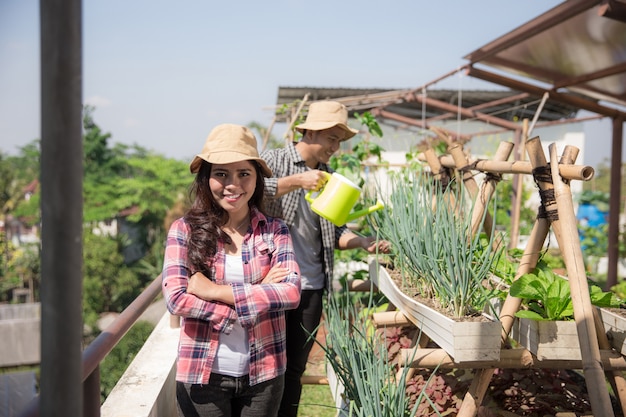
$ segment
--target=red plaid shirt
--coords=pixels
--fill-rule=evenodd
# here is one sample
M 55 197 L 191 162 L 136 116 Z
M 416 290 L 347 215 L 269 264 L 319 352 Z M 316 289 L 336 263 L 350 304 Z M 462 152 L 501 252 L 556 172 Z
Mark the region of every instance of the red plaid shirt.
M 251 227 L 245 237 L 242 247 L 242 258 L 244 273 L 244 283 L 231 284 L 235 300 L 235 307 L 218 302 L 208 302 L 186 293 L 190 270 L 187 258 L 187 241 L 189 226 L 182 218 L 175 221 L 169 231 L 166 244 L 162 277 L 162 289 L 169 312 L 183 318 L 180 335 L 176 380 L 187 383 L 208 384 L 219 342 L 219 332 L 229 333 L 236 319 L 248 330 L 250 353 L 250 384 L 254 385 L 274 378 L 284 373 L 286 368 L 285 323 L 285 310 L 296 308 L 300 301 L 300 275 L 287 225 L 280 219 L 265 216 L 255 209 L 251 210 Z M 217 253 L 208 278 L 219 284 L 224 284 L 225 256 L 223 242 L 218 241 Z M 278 262 L 291 270 L 284 282 L 273 284 L 260 284 L 267 273 Z

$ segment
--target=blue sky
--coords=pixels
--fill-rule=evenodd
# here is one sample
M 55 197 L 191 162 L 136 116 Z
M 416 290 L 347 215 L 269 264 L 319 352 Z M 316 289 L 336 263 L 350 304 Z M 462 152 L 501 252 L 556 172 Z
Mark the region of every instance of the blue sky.
M 199 151 L 209 131 L 217 124 L 258 122 L 270 126 L 279 86 L 301 87 L 414 88 L 433 80 L 466 63 L 463 56 L 561 3 L 554 0 L 532 0 L 523 3 L 504 0 L 467 1 L 463 0 L 428 2 L 416 0 L 360 1 L 304 1 L 300 0 L 219 2 L 204 0 L 171 1 L 155 0 L 83 0 L 83 100 L 95 106 L 94 120 L 104 131 L 112 134 L 112 142 L 135 143 L 167 156 L 186 160 Z M 40 135 L 39 0 L 0 0 L 0 151 L 11 154 Z M 467 77 L 455 76 L 434 88 L 484 88 L 484 84 Z M 607 123 L 593 122 L 600 127 Z

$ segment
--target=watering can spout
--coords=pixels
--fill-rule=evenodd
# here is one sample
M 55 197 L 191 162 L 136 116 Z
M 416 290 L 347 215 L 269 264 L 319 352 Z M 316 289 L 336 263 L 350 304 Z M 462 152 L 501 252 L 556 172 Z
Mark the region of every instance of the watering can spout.
M 384 208 L 384 205 L 382 201 L 378 200 L 376 204 L 367 208 L 353 212 L 349 214 L 346 222 L 352 222 L 352 221 L 357 219 L 358 218 L 382 209 Z

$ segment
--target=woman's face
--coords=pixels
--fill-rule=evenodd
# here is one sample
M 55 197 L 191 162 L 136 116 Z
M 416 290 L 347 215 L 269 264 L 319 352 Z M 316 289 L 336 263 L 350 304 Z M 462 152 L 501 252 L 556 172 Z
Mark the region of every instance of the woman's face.
M 242 210 L 248 211 L 248 202 L 252 197 L 256 187 L 257 173 L 253 164 L 250 160 L 226 164 L 213 164 L 209 179 L 209 185 L 212 195 L 219 205 L 231 215 Z

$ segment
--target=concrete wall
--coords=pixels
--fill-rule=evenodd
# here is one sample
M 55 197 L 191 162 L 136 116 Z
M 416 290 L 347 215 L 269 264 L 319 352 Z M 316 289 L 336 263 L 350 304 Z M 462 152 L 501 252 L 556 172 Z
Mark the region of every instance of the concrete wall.
M 175 386 L 175 367 L 179 334 L 180 329 L 170 327 L 170 313 L 165 313 L 133 361 L 127 369 L 101 407 L 101 417 L 143 417 L 176 416 Z
M 41 308 L 40 303 L 26 303 L 24 304 L 14 304 L 0 305 L 0 353 L 0 367 L 6 367 L 24 365 L 38 364 L 40 360 L 41 339 L 40 334 Z

